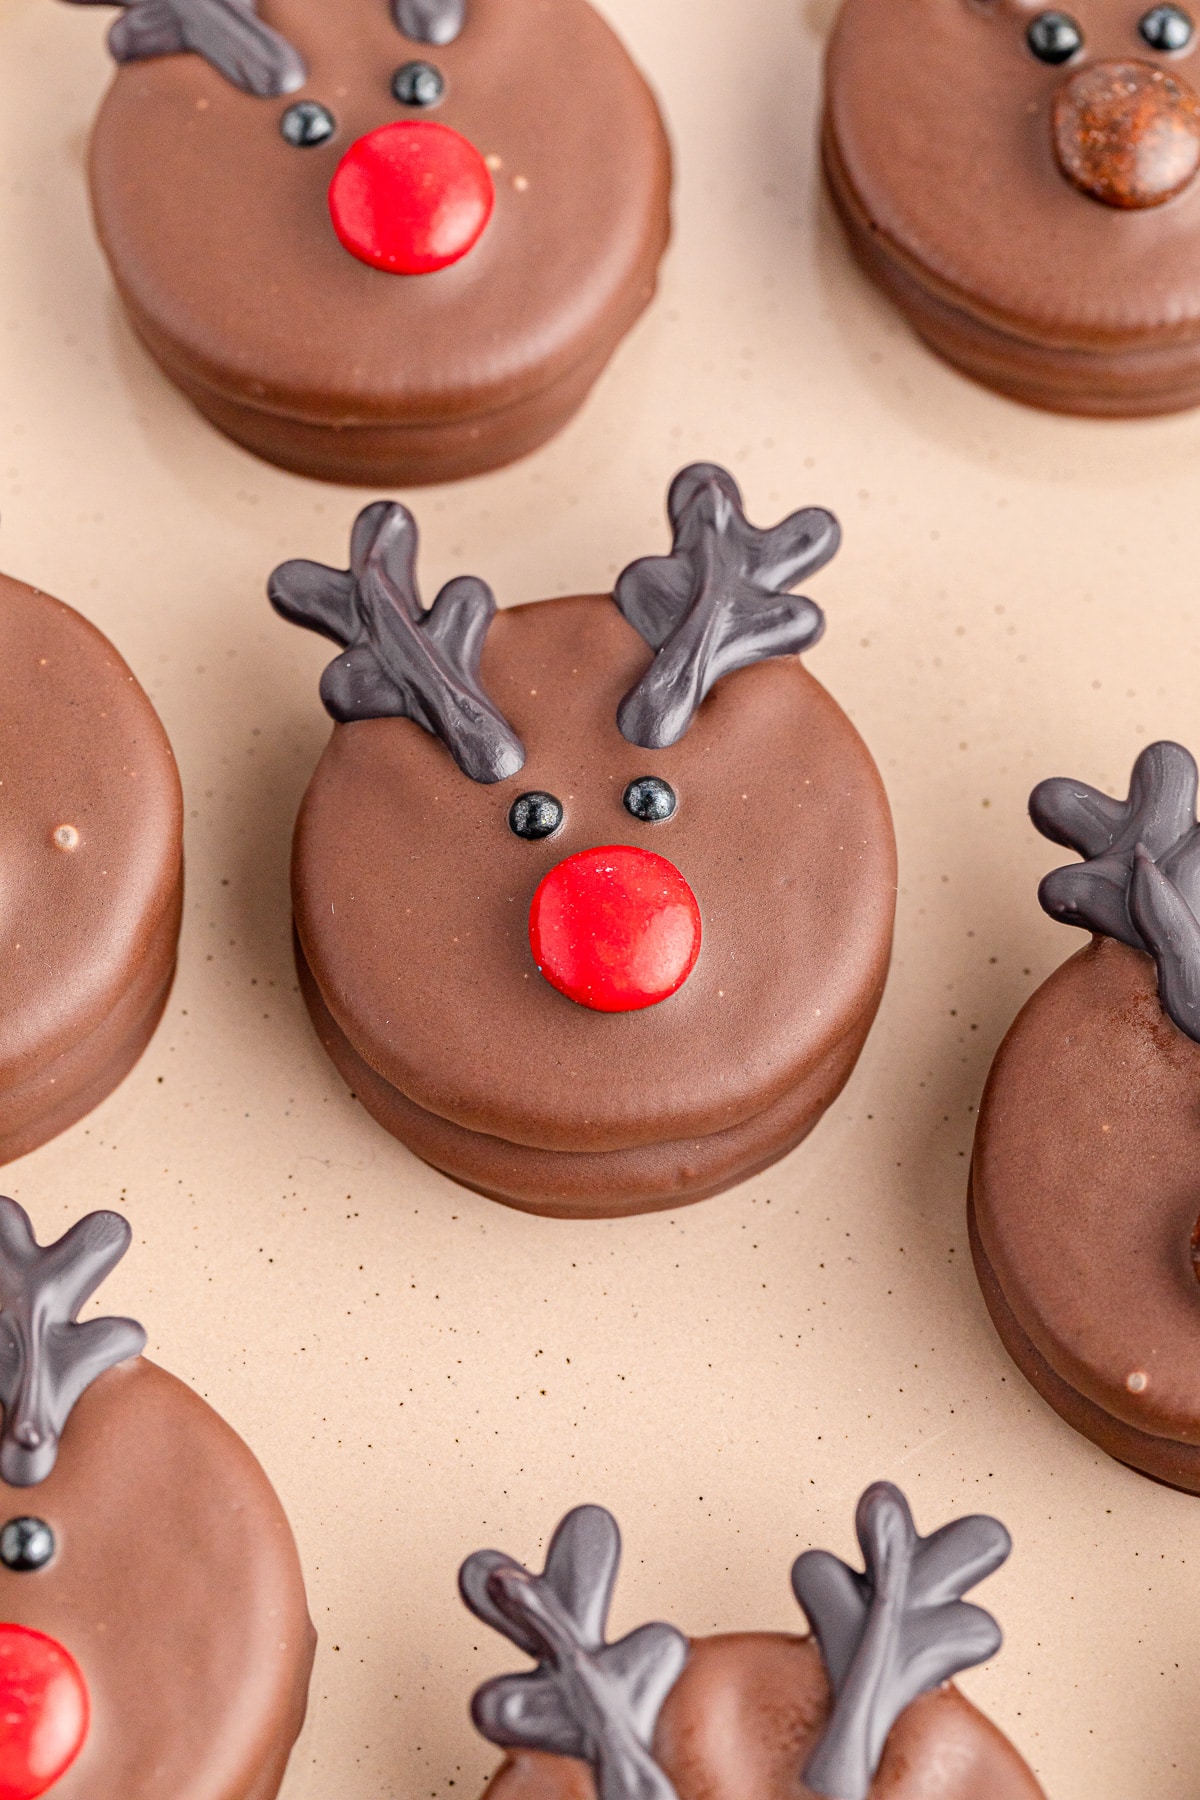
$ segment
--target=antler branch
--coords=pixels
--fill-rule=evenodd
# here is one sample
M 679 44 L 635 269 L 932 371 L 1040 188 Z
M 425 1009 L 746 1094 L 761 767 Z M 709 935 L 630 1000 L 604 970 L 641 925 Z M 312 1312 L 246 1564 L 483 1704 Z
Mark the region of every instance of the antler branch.
M 440 46 L 454 41 L 462 31 L 466 15 L 466 0 L 393 0 L 393 12 L 396 23 L 401 32 L 415 41 Z
M 441 740 L 469 779 L 491 784 L 517 773 L 525 762 L 523 745 L 478 682 L 482 647 L 497 605 L 489 587 L 475 577 L 459 577 L 443 587 L 428 612 L 422 607 L 416 581 L 417 528 L 411 514 L 400 503 L 376 502 L 359 513 L 351 537 L 351 568 L 346 572 L 303 560 L 284 563 L 271 574 L 267 594 L 281 616 L 332 639 L 347 650 L 325 669 L 320 692 L 327 710 L 339 722 L 385 717 L 407 717 Z
M 623 615 L 657 653 L 652 665 L 618 707 L 617 723 L 626 740 L 646 748 L 664 748 L 681 739 L 710 688 L 725 675 L 765 659 L 798 653 L 816 643 L 824 628 L 824 615 L 814 603 L 787 591 L 830 560 L 840 545 L 840 528 L 834 516 L 821 508 L 805 508 L 769 530 L 757 530 L 746 521 L 739 489 L 729 473 L 716 465 L 696 464 L 678 474 L 668 495 L 668 512 L 675 538 L 670 556 L 638 560 L 620 575 L 613 596 Z
M 53 1470 L 63 1429 L 76 1402 L 89 1385 L 111 1366 L 139 1354 L 147 1340 L 143 1328 L 130 1319 L 109 1318 L 76 1323 L 79 1310 L 127 1251 L 132 1236 L 126 1220 L 113 1212 L 97 1211 L 78 1221 L 58 1242 L 44 1249 L 37 1245 L 28 1215 L 14 1200 L 0 1196 L 0 1401 L 4 1409 L 3 1435 L 0 1439 L 0 1477 L 14 1487 L 39 1485 Z
M 995 1653 L 1001 1642 L 1000 1630 L 990 1615 L 960 1597 L 999 1566 L 1009 1554 L 1012 1540 L 999 1522 L 982 1514 L 953 1522 L 924 1540 L 917 1535 L 905 1497 L 889 1483 L 876 1483 L 865 1491 L 857 1507 L 856 1528 L 866 1567 L 861 1575 L 827 1552 L 807 1551 L 796 1560 L 791 1583 L 818 1640 L 836 1701 L 828 1725 L 803 1772 L 805 1785 L 831 1800 L 867 1800 L 892 1724 L 915 1698 Z
M 1051 871 L 1039 886 L 1039 902 L 1051 916 L 1146 951 L 1155 959 L 1162 1007 L 1183 1032 L 1200 1042 L 1200 830 L 1196 817 L 1198 771 L 1191 753 L 1174 742 L 1158 742 L 1143 750 L 1134 764 L 1127 801 L 1118 801 L 1084 784 L 1057 777 L 1043 782 L 1032 793 L 1028 809 L 1040 833 L 1079 852 L 1086 861 Z
M 566 1515 L 553 1536 L 542 1576 L 535 1576 L 501 1552 L 481 1551 L 466 1560 L 458 1577 L 463 1600 L 475 1614 L 539 1662 L 534 1672 L 498 1678 L 479 1688 L 472 1701 L 472 1717 L 486 1738 L 506 1748 L 533 1748 L 582 1759 L 593 1766 L 599 1800 L 676 1800 L 670 1783 L 649 1752 L 658 1715 L 688 1656 L 687 1640 L 670 1625 L 649 1623 L 609 1646 L 603 1637 L 620 1555 L 620 1535 L 613 1517 L 602 1508 L 585 1505 Z
M 254 0 L 73 0 L 77 4 L 118 4 L 127 8 L 110 29 L 108 44 L 115 61 L 122 63 L 184 52 L 196 52 L 240 89 L 258 97 L 272 97 L 296 91 L 308 78 L 305 63 L 293 45 L 257 17 Z

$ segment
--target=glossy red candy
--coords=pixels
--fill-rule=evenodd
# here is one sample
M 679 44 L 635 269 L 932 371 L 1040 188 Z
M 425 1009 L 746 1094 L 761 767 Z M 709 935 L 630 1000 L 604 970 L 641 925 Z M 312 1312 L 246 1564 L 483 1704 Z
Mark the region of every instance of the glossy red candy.
M 475 146 L 450 127 L 431 121 L 400 121 L 379 128 L 358 139 L 346 152 L 334 173 L 329 192 L 329 208 L 336 233 L 347 250 L 367 264 L 384 271 L 412 275 L 435 271 L 456 262 L 474 246 L 489 220 L 494 204 L 494 188 L 487 165 Z
M 52 1638 L 23 1626 L 0 1623 L 0 1800 L 39 1800 L 73 1763 L 85 1741 L 89 1723 L 89 1697 L 83 1675 L 71 1655 Z
M 657 854 L 626 846 L 608 846 L 580 852 L 555 866 L 540 883 L 531 903 L 529 927 L 531 949 L 539 970 L 555 988 L 580 1005 L 607 1012 L 635 1011 L 658 1003 L 675 993 L 693 970 L 702 943 L 699 906 L 688 883 L 672 863 Z

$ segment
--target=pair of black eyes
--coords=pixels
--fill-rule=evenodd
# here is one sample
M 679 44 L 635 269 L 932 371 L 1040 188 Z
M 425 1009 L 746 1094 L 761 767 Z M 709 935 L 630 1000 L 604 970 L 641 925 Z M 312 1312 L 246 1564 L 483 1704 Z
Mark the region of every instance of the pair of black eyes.
M 1027 40 L 1034 55 L 1044 62 L 1055 65 L 1065 63 L 1083 49 L 1084 37 L 1080 25 L 1069 14 L 1048 10 L 1034 18 L 1028 27 Z M 1161 4 L 1153 7 L 1143 15 L 1138 26 L 1140 36 L 1149 47 L 1160 52 L 1177 52 L 1187 49 L 1193 39 L 1195 27 L 1191 16 L 1178 5 Z
M 514 834 L 525 840 L 534 841 L 549 837 L 561 826 L 564 816 L 563 804 L 554 796 L 538 790 L 518 796 L 509 810 L 509 825 Z M 644 823 L 662 822 L 672 817 L 677 807 L 677 796 L 668 783 L 657 777 L 647 776 L 631 781 L 623 795 L 623 805 L 634 818 Z
M 438 105 L 445 94 L 445 80 L 440 70 L 432 63 L 413 60 L 397 69 L 392 79 L 391 90 L 394 98 L 404 106 L 428 108 Z M 307 100 L 295 103 L 284 112 L 280 124 L 281 133 L 287 142 L 295 147 L 312 147 L 328 141 L 336 132 L 336 121 L 331 111 L 319 102 Z
M 54 1535 L 51 1529 L 44 1521 L 31 1517 L 18 1517 L 7 1522 L 0 1532 L 0 1563 L 13 1572 L 30 1572 L 43 1568 L 52 1558 L 56 1548 Z

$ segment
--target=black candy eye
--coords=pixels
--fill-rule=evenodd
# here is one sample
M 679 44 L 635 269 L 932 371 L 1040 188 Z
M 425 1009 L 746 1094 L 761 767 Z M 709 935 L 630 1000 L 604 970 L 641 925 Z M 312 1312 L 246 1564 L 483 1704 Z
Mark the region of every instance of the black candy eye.
M 318 102 L 305 100 L 295 103 L 283 113 L 280 123 L 281 134 L 288 143 L 295 147 L 312 147 L 325 142 L 332 137 L 336 129 L 336 122 L 331 112 Z
M 657 777 L 647 776 L 635 780 L 627 787 L 623 796 L 623 803 L 627 811 L 641 822 L 664 822 L 673 815 L 677 806 L 677 795 L 667 782 Z
M 1027 41 L 1034 55 L 1044 62 L 1055 65 L 1065 63 L 1082 49 L 1084 41 L 1081 28 L 1073 18 L 1063 12 L 1047 11 L 1036 16 L 1028 26 Z
M 31 1517 L 18 1517 L 7 1522 L 0 1533 L 0 1563 L 10 1570 L 18 1572 L 36 1571 L 48 1564 L 55 1552 L 55 1540 L 51 1528 L 41 1520 Z
M 532 791 L 521 795 L 513 802 L 508 815 L 509 825 L 514 834 L 525 840 L 534 841 L 548 837 L 561 826 L 564 815 L 563 805 L 556 797 L 542 791 Z
M 1187 49 L 1194 35 L 1193 19 L 1181 8 L 1171 4 L 1154 5 L 1140 20 L 1139 31 L 1144 41 L 1153 49 L 1165 52 L 1175 52 Z
M 433 64 L 422 61 L 412 61 L 399 67 L 392 79 L 392 93 L 396 100 L 407 106 L 424 107 L 436 106 L 444 96 L 445 82 L 440 70 Z

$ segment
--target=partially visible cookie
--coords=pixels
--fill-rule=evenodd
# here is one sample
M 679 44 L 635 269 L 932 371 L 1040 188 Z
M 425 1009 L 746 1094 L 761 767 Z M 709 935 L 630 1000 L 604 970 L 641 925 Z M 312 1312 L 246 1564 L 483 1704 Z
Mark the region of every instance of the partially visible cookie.
M 141 1055 L 164 1008 L 174 972 L 182 902 L 182 795 L 173 754 L 155 710 L 125 663 L 98 630 L 68 606 L 26 585 L 0 576 L 0 952 L 0 1161 L 11 1161 L 67 1128 L 109 1094 Z
M 478 1730 L 509 1753 L 486 1790 L 488 1800 L 793 1800 L 812 1794 L 835 1800 L 1042 1800 L 1041 1789 L 1013 1746 L 948 1682 L 951 1675 L 993 1655 L 1002 1641 L 992 1618 L 960 1597 L 1006 1559 L 1011 1543 L 1001 1524 L 983 1516 L 959 1520 L 922 1540 L 899 1490 L 880 1482 L 862 1495 L 856 1521 L 866 1572 L 857 1572 L 825 1552 L 807 1551 L 793 1565 L 792 1586 L 814 1629 L 811 1637 L 747 1633 L 689 1640 L 668 1624 L 646 1625 L 610 1646 L 603 1636 L 620 1553 L 620 1537 L 611 1515 L 594 1505 L 567 1514 L 551 1541 L 543 1575 L 534 1575 L 497 1551 L 478 1552 L 465 1563 L 459 1581 L 468 1607 L 537 1661 L 536 1671 L 492 1680 L 475 1694 L 472 1711 Z
M 37 1247 L 26 1213 L 10 1199 L 0 1199 L 0 1578 L 0 1792 L 12 1800 L 166 1800 L 274 1800 L 304 1715 L 314 1644 L 297 1553 L 287 1521 L 263 1471 L 240 1439 L 190 1388 L 140 1356 L 146 1334 L 130 1319 L 76 1319 L 77 1312 L 129 1246 L 130 1228 L 120 1215 L 93 1212 L 47 1249 Z
M 1032 1384 L 1066 1421 L 1109 1454 L 1159 1480 L 1200 1494 L 1200 1202 L 1195 1181 L 1200 1154 L 1200 833 L 1196 821 L 1197 769 L 1191 754 L 1175 743 L 1157 743 L 1137 757 L 1127 800 L 1115 800 L 1080 781 L 1042 782 L 1030 799 L 1034 822 L 1045 835 L 1078 851 L 1086 860 L 1048 874 L 1039 895 L 1050 916 L 1094 932 L 1092 942 L 1051 975 L 1026 1003 L 996 1054 L 979 1113 L 971 1173 L 972 1246 L 984 1296 L 1004 1345 Z
M 845 0 L 829 46 L 823 144 L 828 185 L 859 260 L 935 350 L 974 379 L 1026 403 L 1064 412 L 1116 416 L 1163 413 L 1200 404 L 1200 35 L 1186 7 L 1138 0 L 1073 0 L 1066 11 L 1013 0 Z

